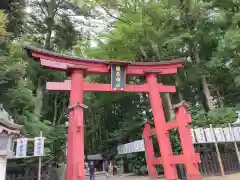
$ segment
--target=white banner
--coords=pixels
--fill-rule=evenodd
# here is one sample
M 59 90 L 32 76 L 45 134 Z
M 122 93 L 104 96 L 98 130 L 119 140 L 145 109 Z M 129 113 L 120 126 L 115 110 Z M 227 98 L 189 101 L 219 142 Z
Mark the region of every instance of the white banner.
M 35 137 L 34 144 L 34 156 L 43 156 L 44 154 L 44 137 Z
M 232 127 L 232 130 L 234 134 L 235 138 L 236 141 L 240 141 L 240 127 Z
M 21 139 L 17 139 L 16 155 L 17 158 L 22 158 L 27 156 L 27 147 L 28 139 L 26 138 L 19 138 Z
M 196 127 L 195 132 L 197 143 L 206 143 L 206 140 L 203 128 L 197 128 Z
M 214 129 L 206 128 L 202 128 L 190 129 L 191 131 L 191 133 L 193 144 L 212 143 L 216 142 L 215 141 L 215 138 L 213 133 L 215 133 L 217 143 L 218 142 L 233 142 L 234 140 L 231 134 L 230 129 L 231 128 L 226 127 L 224 128 L 212 128 Z M 117 146 L 118 154 L 127 154 L 136 152 L 140 152 L 145 151 L 144 140 L 139 140 L 133 142 L 121 145 Z M 232 127 L 232 130 L 236 141 L 240 141 L 240 127 Z
M 190 129 L 191 134 L 193 143 L 194 145 L 196 143 L 195 132 L 194 134 L 194 129 Z
M 213 128 L 212 130 L 209 128 L 201 128 L 191 129 L 191 135 L 193 139 L 192 139 L 194 144 L 209 143 L 213 143 L 215 142 L 215 138 L 216 137 L 216 141 L 219 142 L 233 142 L 234 140 L 229 127 L 226 127 L 222 128 Z M 236 141 L 239 142 L 240 142 L 240 127 L 232 127 L 231 129 Z M 213 136 L 215 134 L 215 137 Z M 214 132 L 214 134 L 212 133 Z
M 218 142 L 226 142 L 225 136 L 222 128 L 213 128 L 213 130 L 214 130 L 217 141 Z
M 120 144 L 117 148 L 118 152 L 118 154 L 126 154 L 130 153 L 141 152 L 145 151 L 144 142 L 144 140 L 140 140 L 136 141 L 129 143 L 121 145 Z
M 232 135 L 231 130 L 229 127 L 225 127 L 224 129 L 223 127 L 224 136 L 225 134 L 226 141 L 231 142 L 235 141 L 234 140 Z
M 215 138 L 213 132 L 211 128 L 205 128 L 204 130 L 206 138 L 207 143 L 214 143 L 215 142 Z

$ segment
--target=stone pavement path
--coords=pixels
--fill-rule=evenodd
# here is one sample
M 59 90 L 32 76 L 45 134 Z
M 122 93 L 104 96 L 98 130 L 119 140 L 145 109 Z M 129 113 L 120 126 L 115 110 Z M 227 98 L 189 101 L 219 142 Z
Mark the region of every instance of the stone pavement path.
M 102 175 L 100 176 L 98 176 L 94 179 L 97 180 L 148 180 L 150 179 L 146 176 L 109 176 L 107 179 L 106 176 Z M 203 178 L 203 180 L 240 180 L 240 173 L 235 173 L 237 174 L 227 175 L 222 177 L 214 176 L 216 177 L 211 177 Z M 85 180 L 90 180 L 90 178 L 88 177 L 86 177 Z
M 144 176 L 129 176 L 125 177 L 119 176 L 108 176 L 110 177 L 102 176 L 97 176 L 96 175 L 95 180 L 149 180 L 148 177 Z M 90 180 L 90 179 L 89 177 L 85 177 L 85 180 Z

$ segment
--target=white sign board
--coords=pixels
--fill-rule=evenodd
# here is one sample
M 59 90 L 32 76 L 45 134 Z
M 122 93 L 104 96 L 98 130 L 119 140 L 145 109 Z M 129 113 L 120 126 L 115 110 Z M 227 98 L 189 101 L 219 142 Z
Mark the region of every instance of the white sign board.
M 205 139 L 204 129 L 202 128 L 197 128 L 196 127 L 195 132 L 197 143 L 206 143 L 206 137 Z
M 234 136 L 236 141 L 240 141 L 240 127 L 232 127 L 232 132 L 233 130 Z
M 44 154 L 44 137 L 35 137 L 34 142 L 34 156 L 43 156 Z
M 118 153 L 119 154 L 126 154 L 130 153 L 141 152 L 145 151 L 144 142 L 144 140 L 139 140 L 137 141 L 136 141 L 129 143 L 121 145 L 117 147 Z
M 195 133 L 194 134 L 194 129 L 190 129 L 192 140 L 193 144 L 197 143 L 196 142 Z
M 191 129 L 191 135 L 193 139 L 193 143 L 195 144 L 208 143 L 214 143 L 216 138 L 217 143 L 218 142 L 233 142 L 235 137 L 235 141 L 240 142 L 240 127 L 231 127 L 233 128 L 226 127 L 222 128 L 218 127 L 220 128 L 201 128 Z M 233 132 L 234 138 L 232 135 Z M 231 131 L 232 128 L 232 133 Z
M 26 138 L 19 138 L 21 139 L 17 139 L 16 155 L 17 158 L 22 158 L 27 156 L 27 145 L 28 139 Z
M 224 129 L 223 127 L 223 131 L 227 142 L 233 142 L 234 140 L 233 135 L 232 137 L 231 129 L 229 127 L 225 127 Z
M 217 142 L 226 142 L 225 136 L 223 130 L 223 128 L 213 128 L 216 138 Z
M 213 135 L 213 130 L 210 128 L 205 128 L 204 131 L 206 138 L 206 142 L 209 143 L 214 143 L 215 142 L 214 133 Z

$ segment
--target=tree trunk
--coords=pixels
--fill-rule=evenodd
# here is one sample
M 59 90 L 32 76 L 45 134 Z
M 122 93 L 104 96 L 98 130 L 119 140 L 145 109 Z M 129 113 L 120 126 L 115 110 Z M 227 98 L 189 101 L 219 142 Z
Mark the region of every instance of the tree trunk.
M 58 106 L 57 102 L 59 93 L 57 93 L 54 98 L 54 113 L 53 122 L 53 126 L 57 125 L 56 124 L 58 111 Z
M 223 107 L 224 105 L 223 100 L 222 102 L 222 97 L 220 93 L 219 87 L 217 85 L 216 90 L 217 96 L 219 105 L 221 106 L 219 107 Z
M 41 84 L 41 79 L 39 79 L 38 84 L 38 86 L 36 92 L 36 100 L 34 109 L 34 113 L 38 119 L 40 118 L 41 114 L 42 107 L 43 101 L 43 88 Z
M 201 82 L 203 90 L 204 96 L 205 94 L 206 102 L 206 103 L 209 109 L 210 110 L 214 109 L 214 104 L 212 96 L 211 96 L 209 88 L 207 82 L 206 78 L 203 74 L 201 77 Z
M 203 74 L 201 77 L 201 84 L 205 98 L 206 102 L 206 106 L 207 105 L 209 110 L 210 110 L 214 109 L 214 105 L 213 98 L 210 93 L 210 92 L 206 78 Z M 195 50 L 197 51 L 194 51 L 194 56 L 197 63 L 198 64 L 200 64 L 199 50 Z
M 177 89 L 178 89 L 178 88 L 180 85 L 180 78 L 177 76 L 175 76 L 175 84 Z M 178 96 L 180 101 L 180 102 L 184 100 L 184 98 L 181 92 L 179 91 L 181 90 L 177 90 Z
M 174 109 L 173 111 L 173 106 L 171 100 L 170 94 L 168 93 L 164 93 L 162 94 L 163 100 L 164 108 L 166 112 L 167 118 L 165 118 L 169 121 L 172 120 L 175 116 Z
M 48 25 L 48 28 L 45 41 L 44 49 L 50 50 L 51 48 L 51 41 L 52 29 L 52 25 Z
M 66 167 L 65 163 L 62 163 L 58 166 L 60 167 L 55 169 L 57 173 L 58 177 L 59 180 L 65 180 L 65 175 Z
M 47 26 L 46 38 L 45 41 L 44 45 L 44 49 L 48 49 L 49 50 L 51 46 L 51 38 L 53 29 L 54 19 L 56 4 L 56 0 L 53 0 L 48 3 L 47 10 L 48 14 L 46 18 L 45 16 L 45 22 Z M 40 74 L 37 90 L 36 92 L 36 96 L 37 102 L 35 103 L 34 114 L 36 114 L 38 117 L 39 119 L 42 109 L 43 94 L 43 90 L 42 83 L 43 85 L 42 79 Z

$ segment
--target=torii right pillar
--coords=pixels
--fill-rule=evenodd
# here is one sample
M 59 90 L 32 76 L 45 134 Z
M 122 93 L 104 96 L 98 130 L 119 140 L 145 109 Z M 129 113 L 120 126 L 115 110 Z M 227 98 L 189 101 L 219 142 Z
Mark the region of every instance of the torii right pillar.
M 186 108 L 184 104 L 180 104 L 176 115 L 176 119 L 166 123 L 159 90 L 160 89 L 154 88 L 158 86 L 157 77 L 157 73 L 147 73 L 146 76 L 146 80 L 150 90 L 149 93 L 149 99 L 151 104 L 155 127 L 153 130 L 147 122 L 144 128 L 143 135 L 145 143 L 146 154 L 146 158 L 149 175 L 153 180 L 157 179 L 155 169 L 156 169 L 155 165 L 162 164 L 164 169 L 165 180 L 178 180 L 176 164 L 185 164 L 187 173 L 187 180 L 202 180 L 201 175 L 199 170 L 198 163 L 200 163 L 200 158 L 199 154 L 195 152 L 192 140 L 191 133 L 189 125 L 192 121 L 190 115 L 186 113 Z M 182 147 L 182 155 L 174 155 L 173 153 L 169 135 L 168 131 L 175 128 L 178 128 L 178 130 Z M 153 149 L 151 146 L 152 142 L 151 135 L 156 135 L 160 150 L 161 157 L 155 157 Z

